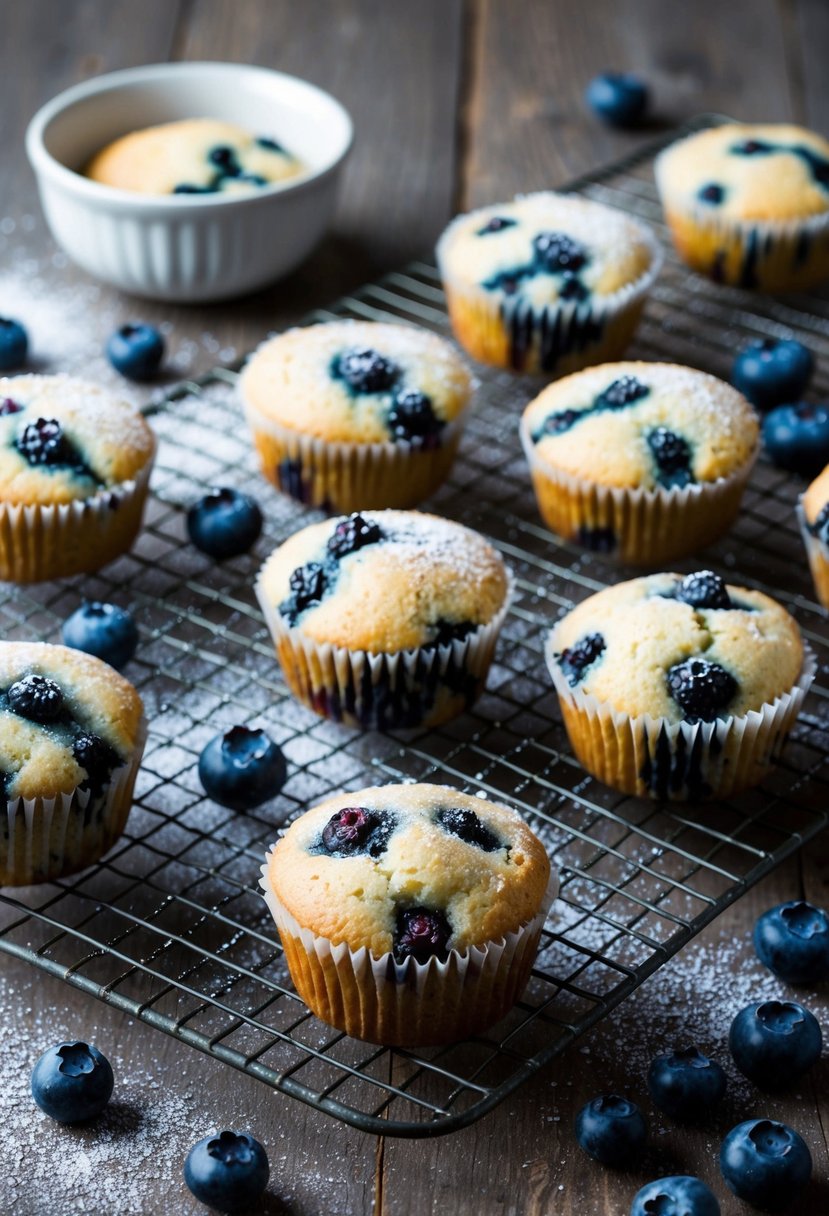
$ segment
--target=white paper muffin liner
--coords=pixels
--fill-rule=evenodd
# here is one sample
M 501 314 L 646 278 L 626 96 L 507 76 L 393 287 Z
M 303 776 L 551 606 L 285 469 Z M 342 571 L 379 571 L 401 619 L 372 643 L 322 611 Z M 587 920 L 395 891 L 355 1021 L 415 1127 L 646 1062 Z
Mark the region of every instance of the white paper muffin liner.
M 64 504 L 38 505 L 0 503 L 0 579 L 17 583 L 30 583 L 95 571 L 129 549 L 140 528 L 155 452 L 155 446 L 150 458 L 134 479 L 119 483 L 88 498 Z
M 553 867 L 540 909 L 531 921 L 497 940 L 461 951 L 452 950 L 444 963 L 434 957 L 422 964 L 411 957 L 400 965 L 391 952 L 378 957 L 364 947 L 352 951 L 345 942 L 336 944 L 299 924 L 274 893 L 267 876 L 271 849 L 262 868 L 261 888 L 278 929 L 293 982 L 303 1000 L 319 1018 L 354 1037 L 389 1046 L 422 1046 L 453 1041 L 488 1028 L 507 1013 L 525 988 L 538 948 L 541 931 L 559 887 L 558 874 Z
M 432 448 L 407 441 L 368 443 L 332 442 L 286 428 L 244 400 L 245 413 L 256 444 L 263 475 L 282 492 L 309 506 L 318 507 L 335 514 L 347 514 L 357 510 L 415 507 L 436 492 L 449 475 L 470 410 L 469 403 L 441 429 L 439 444 Z
M 494 617 L 461 640 L 391 653 L 372 653 L 313 641 L 297 627 L 289 627 L 265 593 L 261 572 L 254 587 L 288 685 L 298 699 L 321 716 L 356 727 L 382 730 L 437 725 L 464 711 L 482 691 L 500 633 L 513 596 L 514 577 L 507 567 L 507 587 L 502 605 Z
M 132 803 L 133 792 L 147 737 L 147 724 L 142 715 L 131 757 L 114 772 L 86 822 L 91 796 L 90 791 L 80 789 L 50 797 L 8 799 L 0 840 L 0 885 L 19 886 L 50 881 L 84 868 L 100 859 L 112 846 L 123 832 Z
M 546 661 L 558 695 L 570 743 L 581 764 L 592 776 L 625 793 L 671 802 L 725 797 L 757 785 L 772 768 L 798 715 L 817 668 L 816 657 L 805 642 L 801 672 L 794 686 L 757 710 L 708 722 L 671 722 L 663 717 L 626 714 L 571 685 L 553 656 L 560 652 L 558 624 L 550 633 L 545 648 Z
M 526 424 L 522 418 L 519 435 L 530 470 L 539 511 L 547 526 L 564 538 L 598 551 L 626 565 L 657 566 L 696 553 L 714 542 L 728 530 L 738 512 L 743 493 L 757 457 L 757 448 L 746 462 L 727 476 L 705 482 L 696 482 L 683 487 L 625 488 L 606 486 L 557 468 L 538 454 Z
M 649 247 L 650 259 L 648 267 L 640 276 L 613 292 L 584 301 L 558 300 L 539 308 L 519 296 L 505 297 L 453 276 L 447 266 L 446 251 L 450 245 L 453 227 L 450 223 L 437 245 L 437 257 L 454 335 L 466 351 L 481 361 L 527 374 L 551 377 L 572 373 L 591 365 L 618 360 L 631 340 L 647 296 L 663 265 L 663 252 L 652 231 L 643 225 L 636 224 L 641 239 Z
M 824 608 L 829 608 L 829 547 L 810 531 L 803 506 L 802 495 L 797 504 L 797 516 L 804 545 L 806 552 L 817 597 Z

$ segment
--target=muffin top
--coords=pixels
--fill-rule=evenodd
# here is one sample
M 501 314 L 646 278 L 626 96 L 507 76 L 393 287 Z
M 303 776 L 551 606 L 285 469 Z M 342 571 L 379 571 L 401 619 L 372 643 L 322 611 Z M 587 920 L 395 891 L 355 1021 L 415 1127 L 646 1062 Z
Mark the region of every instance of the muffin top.
M 811 482 L 802 498 L 802 505 L 809 531 L 816 536 L 825 544 L 829 545 L 829 465 L 827 465 L 819 475 Z
M 256 136 L 235 124 L 210 118 L 194 118 L 166 123 L 130 133 L 114 141 L 96 154 L 85 170 L 86 176 L 102 184 L 139 193 L 158 195 L 174 194 L 191 195 L 223 193 L 232 194 L 249 193 L 259 188 L 292 178 L 304 171 L 303 164 L 275 140 L 267 136 Z
M 287 428 L 336 443 L 382 443 L 406 441 L 421 447 L 439 447 L 442 430 L 467 406 L 472 390 L 472 377 L 466 365 L 451 345 L 431 332 L 410 326 L 345 320 L 292 329 L 265 342 L 249 361 L 241 378 L 241 393 L 247 408 Z
M 134 478 L 147 464 L 156 448 L 153 432 L 139 411 L 102 387 L 64 375 L 25 375 L 0 379 L 0 501 L 13 504 L 60 504 L 87 498 Z
M 829 211 L 829 140 L 798 126 L 778 124 L 727 124 L 699 132 L 672 145 L 657 158 L 656 169 L 657 184 L 670 202 L 677 202 L 685 207 L 710 209 L 713 217 L 771 222 L 803 219 Z
M 747 400 L 731 386 L 705 373 L 675 364 L 624 362 L 601 365 L 570 375 L 545 388 L 525 410 L 522 421 L 522 434 L 525 444 L 540 461 L 570 474 L 615 487 L 671 488 L 719 479 L 744 466 L 756 453 L 759 431 L 757 416 Z
M 284 625 L 297 628 L 316 642 L 375 653 L 391 653 L 412 648 L 447 644 L 470 635 L 477 627 L 490 622 L 504 605 L 508 592 L 508 574 L 500 555 L 482 536 L 464 526 L 433 515 L 411 511 L 369 511 L 308 526 L 293 535 L 269 557 L 260 574 L 257 589 L 263 603 L 276 607 Z
M 112 771 L 130 759 L 138 737 L 143 708 L 139 695 L 127 680 L 101 660 L 74 649 L 43 643 L 0 642 L 0 770 L 4 774 L 6 798 L 48 796 L 72 792 L 77 786 L 88 785 L 94 794 L 107 782 Z
M 364 947 L 378 957 L 393 950 L 398 963 L 411 956 L 420 962 L 495 940 L 529 923 L 542 908 L 550 877 L 550 864 L 543 845 L 515 810 L 443 786 L 413 783 L 370 788 L 334 796 L 294 821 L 268 857 L 265 881 L 297 922 L 335 944 L 345 942 L 353 951 Z
M 561 301 L 576 304 L 598 297 L 607 297 L 637 280 L 652 267 L 655 246 L 648 230 L 621 212 L 581 198 L 544 191 L 516 198 L 513 202 L 491 205 L 457 217 L 444 232 L 437 247 L 438 263 L 447 285 L 477 286 L 495 298 L 540 307 Z
M 775 601 L 761 592 L 729 586 L 710 570 L 684 576 L 668 573 L 638 578 L 605 589 L 587 599 L 562 619 L 550 637 L 551 656 L 560 686 L 579 691 L 632 716 L 646 714 L 671 721 L 705 721 L 747 714 L 791 689 L 799 677 L 804 653 L 796 621 Z

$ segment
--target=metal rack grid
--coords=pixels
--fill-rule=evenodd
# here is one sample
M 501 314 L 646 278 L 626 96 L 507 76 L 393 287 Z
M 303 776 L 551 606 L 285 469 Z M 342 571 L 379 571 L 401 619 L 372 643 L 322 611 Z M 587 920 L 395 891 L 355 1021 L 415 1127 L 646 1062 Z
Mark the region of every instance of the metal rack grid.
M 177 386 L 155 409 L 160 452 L 146 526 L 133 552 L 95 576 L 2 592 L 0 630 L 5 637 L 59 640 L 59 625 L 83 595 L 127 604 L 139 620 L 143 643 L 128 673 L 143 695 L 152 728 L 128 830 L 103 863 L 54 885 L 0 892 L 0 947 L 273 1086 L 369 1132 L 410 1136 L 437 1135 L 474 1122 L 595 1023 L 727 906 L 824 826 L 829 815 L 825 617 L 815 602 L 792 511 L 800 483 L 762 463 L 756 469 L 736 528 L 704 559 L 733 579 L 771 591 L 794 611 L 821 661 L 821 671 L 782 763 L 761 789 L 724 804 L 668 807 L 621 796 L 586 776 L 570 753 L 542 656 L 543 635 L 558 613 L 624 573 L 548 534 L 538 520 L 516 434 L 517 415 L 533 387 L 505 373 L 482 372 L 481 399 L 451 479 L 432 506 L 492 536 L 517 575 L 517 593 L 485 695 L 472 712 L 435 732 L 366 736 L 321 720 L 289 699 L 251 590 L 261 556 L 307 520 L 307 513 L 260 482 L 234 399 L 235 372 L 219 368 L 201 381 Z M 562 885 L 527 992 L 505 1021 L 471 1041 L 421 1052 L 383 1049 L 348 1039 L 315 1019 L 294 993 L 257 882 L 261 859 L 284 821 L 337 788 L 411 779 L 445 782 L 505 799 L 523 810 L 561 869 Z M 725 375 L 735 348 L 751 337 L 789 333 L 804 337 L 829 369 L 828 297 L 769 299 L 712 286 L 685 271 L 670 253 L 633 347 L 635 356 L 671 359 Z M 204 799 L 195 769 L 200 750 L 213 734 L 238 722 L 262 724 L 284 748 L 291 773 L 282 795 L 252 814 L 234 814 Z M 217 566 L 186 543 L 183 508 L 213 483 L 249 486 L 254 480 L 267 517 L 266 533 L 255 552 Z M 448 332 L 439 281 L 432 264 L 418 263 L 354 293 L 313 318 L 402 319 Z M 572 189 L 640 216 L 665 235 L 651 177 L 651 150 L 573 184 Z

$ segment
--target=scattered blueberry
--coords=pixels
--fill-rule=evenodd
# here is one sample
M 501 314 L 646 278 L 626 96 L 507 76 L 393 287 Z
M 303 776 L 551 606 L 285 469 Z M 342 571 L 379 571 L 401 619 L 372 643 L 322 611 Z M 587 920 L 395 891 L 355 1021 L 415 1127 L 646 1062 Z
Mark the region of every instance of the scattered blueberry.
M 34 1101 L 47 1115 L 61 1123 L 73 1123 L 88 1119 L 99 1114 L 107 1104 L 112 1094 L 114 1083 L 113 1073 L 109 1061 L 93 1046 L 79 1041 L 55 1045 L 48 1049 L 38 1060 L 32 1073 L 31 1090 Z
M 768 910 L 756 921 L 753 937 L 755 949 L 760 961 L 780 979 L 789 984 L 817 984 L 829 979 L 829 917 L 823 909 L 815 907 L 804 901 L 790 901 Z
M 452 931 L 444 912 L 421 907 L 403 909 L 398 912 L 394 940 L 394 956 L 400 964 L 411 956 L 419 963 L 425 963 L 433 956 L 444 962 L 448 954 L 448 942 Z
M 647 86 L 637 77 L 629 73 L 606 72 L 593 78 L 588 85 L 585 94 L 585 99 L 589 107 L 603 120 L 613 126 L 626 127 L 635 125 L 643 116 L 647 108 L 649 97 Z
M 93 655 L 119 669 L 126 665 L 135 653 L 138 642 L 138 631 L 132 616 L 124 610 L 114 605 L 97 601 L 85 601 L 82 605 L 64 621 L 62 628 L 62 640 L 65 645 Z
M 0 317 L 0 371 L 8 371 L 21 367 L 25 362 L 28 349 L 28 337 L 27 332 L 21 323 L 11 318 Z
M 385 537 L 382 528 L 376 523 L 366 519 L 359 512 L 339 520 L 326 546 L 329 556 L 339 560 L 367 546 L 378 543 Z
M 686 575 L 676 588 L 676 599 L 695 608 L 716 609 L 729 609 L 733 606 L 723 579 L 713 571 L 705 570 Z
M 639 1107 L 627 1098 L 614 1094 L 593 1098 L 582 1108 L 577 1117 L 575 1127 L 577 1140 L 581 1148 L 591 1157 L 603 1164 L 619 1168 L 631 1164 L 644 1148 L 647 1135 L 647 1125 Z
M 59 686 L 49 678 L 35 673 L 31 673 L 22 677 L 10 686 L 7 693 L 10 708 L 15 713 L 32 721 L 44 724 L 56 721 L 62 713 L 64 703 L 63 694 Z
M 606 645 L 604 637 L 599 632 L 585 636 L 573 646 L 562 651 L 558 658 L 558 663 L 571 686 L 575 687 L 583 678 L 586 671 L 603 653 Z
M 221 805 L 240 811 L 252 809 L 278 793 L 287 778 L 287 765 L 282 751 L 270 738 L 264 730 L 235 726 L 223 734 L 216 735 L 206 746 L 200 756 L 198 769 L 201 782 L 208 796 Z
M 131 323 L 120 326 L 108 340 L 106 348 L 107 357 L 115 370 L 128 379 L 139 381 L 149 380 L 156 374 L 162 362 L 165 351 L 164 339 L 157 329 L 152 326 L 141 323 Z
M 736 1066 L 746 1077 L 762 1089 L 771 1090 L 783 1089 L 797 1081 L 819 1059 L 822 1048 L 822 1036 L 819 1024 L 812 1013 L 796 1002 L 771 1000 L 745 1006 L 732 1021 L 729 1037 L 729 1046 Z
M 800 403 L 781 405 L 767 414 L 762 423 L 762 437 L 766 453 L 776 466 L 814 478 L 829 462 L 829 408 L 825 404 Z
M 724 187 L 717 183 L 708 183 L 699 190 L 697 197 L 704 202 L 715 206 L 721 204 L 725 196 L 726 191 Z
M 726 1086 L 726 1076 L 720 1065 L 692 1046 L 656 1057 L 651 1063 L 648 1074 L 648 1088 L 655 1105 L 672 1118 L 682 1121 L 696 1121 L 710 1114 L 722 1099 Z
M 784 1124 L 767 1119 L 743 1121 L 730 1131 L 723 1142 L 720 1154 L 720 1169 L 727 1184 L 738 1197 L 759 1208 L 772 1211 L 788 1208 L 811 1177 L 812 1163 L 808 1147 L 796 1131 Z
M 342 378 L 356 393 L 374 393 L 386 391 L 394 385 L 399 375 L 399 370 L 393 362 L 370 348 L 356 348 L 343 352 L 334 362 L 334 373 Z
M 720 665 L 701 658 L 691 658 L 673 666 L 667 673 L 666 679 L 669 694 L 680 707 L 688 721 L 712 722 L 725 711 L 737 693 L 738 685 L 734 677 Z
M 674 1176 L 662 1178 L 647 1184 L 635 1195 L 629 1216 L 721 1216 L 720 1206 L 712 1191 L 698 1178 L 691 1176 Z
M 798 401 L 810 382 L 814 369 L 814 359 L 810 350 L 799 342 L 792 339 L 774 339 L 766 338 L 751 344 L 738 353 L 732 369 L 732 382 L 758 409 L 767 410 L 777 405 Z
M 263 522 L 261 511 L 255 499 L 234 489 L 223 487 L 212 490 L 189 509 L 187 515 L 187 529 L 191 542 L 204 553 L 219 560 L 235 557 L 248 551 L 260 536 Z
M 262 1145 L 248 1133 L 225 1130 L 214 1136 L 208 1136 L 194 1145 L 187 1156 L 184 1167 L 184 1179 L 192 1194 L 202 1203 L 223 1213 L 233 1213 L 245 1211 L 255 1205 L 265 1191 L 270 1171 L 267 1155 Z
M 495 834 L 483 823 L 475 812 L 468 808 L 447 807 L 439 810 L 436 816 L 436 820 L 444 830 L 466 842 L 476 846 L 487 852 L 495 851 L 503 846 Z
M 691 469 L 691 447 L 683 437 L 667 428 L 660 426 L 650 431 L 647 436 L 647 442 L 658 470 L 658 481 L 667 488 L 687 486 L 694 479 Z
M 393 439 L 407 441 L 420 448 L 432 449 L 439 446 L 440 436 L 445 424 L 443 420 L 437 417 L 429 397 L 418 391 L 408 390 L 397 395 L 388 413 L 387 422 L 389 431 Z
M 550 232 L 540 232 L 532 239 L 536 260 L 549 273 L 556 274 L 577 272 L 585 266 L 588 260 L 587 251 L 582 245 L 564 233 Z

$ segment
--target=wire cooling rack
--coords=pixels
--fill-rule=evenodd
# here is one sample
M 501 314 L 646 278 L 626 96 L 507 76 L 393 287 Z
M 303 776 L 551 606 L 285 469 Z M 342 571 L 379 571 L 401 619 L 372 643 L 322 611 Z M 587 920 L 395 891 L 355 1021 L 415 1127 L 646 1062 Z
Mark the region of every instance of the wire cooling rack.
M 507 374 L 483 372 L 480 397 L 451 480 L 431 506 L 490 535 L 517 574 L 517 593 L 486 693 L 472 712 L 439 730 L 393 737 L 355 732 L 320 720 L 288 696 L 252 591 L 254 573 L 267 551 L 309 520 L 307 511 L 270 491 L 259 478 L 234 396 L 235 372 L 221 368 L 166 395 L 153 419 L 161 442 L 147 524 L 133 552 L 93 577 L 2 591 L 0 633 L 9 638 L 59 640 L 59 625 L 83 595 L 130 606 L 141 626 L 142 645 L 128 672 L 145 700 L 151 731 L 127 833 L 102 864 L 57 884 L 0 892 L 0 947 L 274 1087 L 367 1131 L 408 1136 L 437 1135 L 474 1122 L 608 1012 L 735 899 L 823 827 L 829 815 L 826 619 L 815 602 L 793 512 L 801 483 L 761 462 L 755 471 L 736 527 L 705 559 L 732 580 L 769 591 L 794 611 L 822 666 L 781 764 L 761 789 L 725 804 L 670 807 L 623 797 L 587 777 L 571 755 L 541 653 L 545 631 L 560 613 L 623 573 L 547 533 L 538 520 L 517 435 L 517 418 L 534 387 Z M 349 1039 L 315 1019 L 295 994 L 257 884 L 262 857 L 285 821 L 336 789 L 411 779 L 444 782 L 520 806 L 561 869 L 562 884 L 527 992 L 505 1021 L 472 1041 L 422 1052 L 382 1049 Z M 735 349 L 753 337 L 795 334 L 815 349 L 824 377 L 829 366 L 829 298 L 816 296 L 773 300 L 713 286 L 686 271 L 670 253 L 631 352 L 637 357 L 677 360 L 726 376 Z M 286 751 L 291 775 L 281 795 L 252 814 L 235 814 L 204 799 L 196 772 L 199 751 L 214 734 L 238 722 L 262 724 Z M 256 488 L 267 517 L 266 533 L 254 553 L 217 565 L 185 542 L 184 507 L 216 483 Z M 349 296 L 311 318 L 401 319 L 449 332 L 435 266 L 419 262 Z M 644 218 L 665 238 L 652 180 L 651 150 L 571 185 L 571 189 Z

